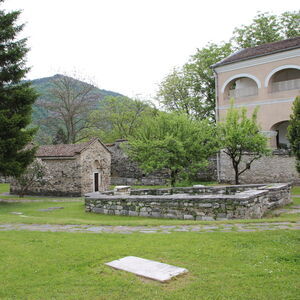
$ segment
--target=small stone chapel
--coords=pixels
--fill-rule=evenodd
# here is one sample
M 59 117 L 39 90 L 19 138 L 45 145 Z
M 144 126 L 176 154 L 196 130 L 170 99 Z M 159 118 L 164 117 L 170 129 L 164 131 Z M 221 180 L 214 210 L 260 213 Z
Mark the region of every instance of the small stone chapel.
M 47 165 L 48 173 L 46 177 L 46 184 L 42 185 L 34 185 L 29 189 L 28 194 L 35 195 L 71 196 L 82 196 L 87 193 L 108 190 L 110 184 L 111 154 L 105 145 L 98 139 L 94 138 L 88 142 L 79 144 L 70 144 L 46 145 L 40 146 L 35 157 L 40 159 Z M 16 183 L 12 181 L 10 193 L 13 194 L 18 193 L 18 187 Z

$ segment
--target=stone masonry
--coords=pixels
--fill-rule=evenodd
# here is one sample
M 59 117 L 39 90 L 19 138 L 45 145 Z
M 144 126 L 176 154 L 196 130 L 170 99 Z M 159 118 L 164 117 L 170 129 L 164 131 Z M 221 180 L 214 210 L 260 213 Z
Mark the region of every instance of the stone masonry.
M 121 146 L 125 146 L 126 140 L 117 140 L 115 143 L 106 145 L 111 152 L 112 156 L 111 165 L 111 184 L 114 185 L 164 185 L 167 183 L 169 176 L 168 172 L 164 171 L 160 171 L 154 172 L 150 174 L 145 174 L 138 166 L 138 164 L 130 160 Z
M 270 185 L 245 185 L 233 186 L 211 187 L 198 187 L 163 189 L 132 190 L 130 195 L 113 195 L 113 191 L 100 194 L 94 193 L 86 195 L 85 202 L 85 207 L 87 212 L 91 212 L 114 215 L 141 216 L 148 217 L 193 220 L 215 220 L 240 219 L 261 218 L 268 210 L 285 205 L 291 202 L 290 193 L 290 184 L 272 184 Z
M 282 182 L 290 182 L 294 184 L 300 184 L 300 177 L 295 167 L 296 163 L 295 161 L 295 157 L 290 155 L 287 151 L 279 150 L 275 150 L 271 156 L 263 157 L 255 161 L 251 164 L 251 168 L 245 172 L 240 176 L 240 183 L 259 183 Z M 219 178 L 220 182 L 234 183 L 234 172 L 231 161 L 226 154 L 222 152 L 220 156 L 219 171 Z M 250 159 L 251 155 L 246 155 L 241 164 L 242 168 Z
M 94 139 L 86 143 L 66 145 L 51 145 L 41 146 L 37 152 L 36 157 L 42 160 L 47 166 L 48 173 L 46 178 L 46 185 L 35 184 L 29 188 L 28 194 L 33 195 L 73 196 L 81 196 L 87 193 L 95 191 L 95 173 L 98 178 L 97 190 L 102 191 L 108 190 L 110 183 L 110 169 L 111 155 L 108 149 L 98 139 Z M 10 191 L 11 194 L 18 194 L 20 186 L 14 180 L 11 184 Z

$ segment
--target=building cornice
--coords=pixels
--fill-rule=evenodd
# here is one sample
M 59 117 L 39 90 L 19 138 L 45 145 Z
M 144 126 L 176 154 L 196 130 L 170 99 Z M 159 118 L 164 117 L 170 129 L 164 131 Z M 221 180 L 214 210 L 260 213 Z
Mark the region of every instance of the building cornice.
M 293 102 L 295 98 L 293 96 L 292 98 L 276 99 L 269 99 L 261 101 L 253 102 L 249 102 L 237 104 L 235 102 L 234 107 L 246 107 L 257 106 L 274 104 L 283 103 L 288 103 Z M 223 105 L 218 107 L 219 110 L 226 110 L 230 108 L 232 106 L 229 104 L 227 105 Z
M 247 60 L 236 62 L 226 65 L 220 66 L 215 68 L 215 72 L 218 73 L 222 73 L 226 72 L 240 69 L 255 66 L 272 62 L 277 61 L 284 60 L 289 58 L 300 57 L 300 49 L 294 49 L 292 50 L 286 51 L 269 55 L 264 56 L 255 58 L 251 58 Z

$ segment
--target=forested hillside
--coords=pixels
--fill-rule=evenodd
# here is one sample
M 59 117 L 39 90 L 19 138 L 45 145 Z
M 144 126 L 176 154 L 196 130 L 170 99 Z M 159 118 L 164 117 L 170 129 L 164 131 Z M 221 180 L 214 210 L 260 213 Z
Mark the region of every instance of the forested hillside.
M 57 74 L 56 75 L 49 77 L 35 79 L 30 81 L 32 85 L 39 95 L 39 97 L 33 106 L 32 121 L 32 126 L 38 127 L 39 129 L 36 136 L 36 141 L 42 144 L 47 143 L 51 143 L 52 139 L 56 133 L 56 126 L 51 126 L 51 122 L 53 122 L 53 118 L 50 118 L 50 112 L 47 108 L 43 103 L 47 102 L 48 103 L 55 102 L 56 100 L 53 94 L 53 83 L 58 81 L 67 76 L 58 74 Z M 98 87 L 92 87 L 92 95 L 93 93 L 92 102 L 92 106 L 96 109 L 100 107 L 101 100 L 108 96 L 116 97 L 120 96 L 124 96 L 115 92 L 97 88 Z M 77 84 L 80 89 L 80 85 L 87 84 L 82 81 L 72 78 L 75 82 L 76 86 Z
M 42 119 L 46 118 L 48 115 L 47 111 L 42 107 L 39 105 L 40 101 L 38 101 L 42 98 L 48 99 L 50 98 L 51 100 L 51 95 L 49 95 L 49 91 L 51 90 L 51 82 L 55 79 L 63 76 L 65 75 L 57 74 L 56 75 L 49 77 L 40 78 L 32 80 L 31 81 L 32 86 L 33 86 L 39 95 L 40 95 L 38 100 L 33 107 L 33 113 L 32 120 L 34 124 L 36 124 Z M 97 88 L 98 87 L 94 87 L 94 94 L 98 95 L 100 100 L 104 99 L 107 96 L 124 96 L 120 94 L 115 92 Z M 97 101 L 96 105 L 98 104 L 98 100 L 95 101 Z M 80 82 L 79 79 L 78 82 Z

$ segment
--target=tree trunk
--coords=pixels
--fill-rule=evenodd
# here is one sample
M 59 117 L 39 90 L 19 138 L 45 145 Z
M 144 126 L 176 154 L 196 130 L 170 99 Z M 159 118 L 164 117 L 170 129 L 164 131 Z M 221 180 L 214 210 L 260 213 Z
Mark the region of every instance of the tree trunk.
M 177 170 L 173 171 L 172 169 L 171 174 L 171 186 L 174 187 L 176 182 L 176 179 L 178 172 Z
M 232 160 L 232 164 L 234 169 L 235 175 L 235 184 L 238 185 L 239 183 L 239 172 L 238 163 L 234 160 Z
M 238 185 L 239 183 L 239 173 L 237 165 L 235 168 L 234 166 L 235 176 L 235 184 Z

